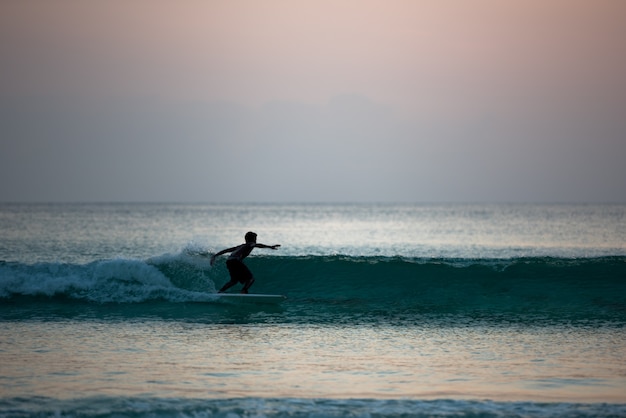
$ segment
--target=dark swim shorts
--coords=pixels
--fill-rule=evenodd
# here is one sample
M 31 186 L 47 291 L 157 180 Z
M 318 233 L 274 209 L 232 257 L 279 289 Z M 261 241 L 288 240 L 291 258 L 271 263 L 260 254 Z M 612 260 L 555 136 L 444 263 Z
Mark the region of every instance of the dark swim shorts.
M 230 259 L 226 261 L 226 265 L 229 271 L 231 277 L 231 281 L 237 281 L 240 283 L 245 284 L 254 277 L 251 272 L 245 264 L 239 260 L 234 259 Z

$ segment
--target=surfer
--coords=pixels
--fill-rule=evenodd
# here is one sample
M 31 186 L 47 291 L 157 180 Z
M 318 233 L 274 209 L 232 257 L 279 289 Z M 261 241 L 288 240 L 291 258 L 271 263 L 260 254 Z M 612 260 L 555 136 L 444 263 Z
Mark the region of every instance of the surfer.
M 222 293 L 239 282 L 245 284 L 240 293 L 247 294 L 248 290 L 255 280 L 252 273 L 242 261 L 251 253 L 254 248 L 266 248 L 275 250 L 281 245 L 274 245 L 270 246 L 256 242 L 257 234 L 253 232 L 249 232 L 245 234 L 245 243 L 238 246 L 222 250 L 212 256 L 209 263 L 213 265 L 216 257 L 226 253 L 231 253 L 226 262 L 226 265 L 230 274 L 230 281 L 221 288 L 218 293 Z

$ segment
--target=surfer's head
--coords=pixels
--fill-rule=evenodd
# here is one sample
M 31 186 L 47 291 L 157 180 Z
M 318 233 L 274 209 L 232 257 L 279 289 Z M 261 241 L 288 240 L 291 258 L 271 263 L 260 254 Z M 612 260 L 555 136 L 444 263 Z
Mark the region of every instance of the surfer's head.
M 253 232 L 247 232 L 245 235 L 245 239 L 246 243 L 256 243 L 257 234 Z

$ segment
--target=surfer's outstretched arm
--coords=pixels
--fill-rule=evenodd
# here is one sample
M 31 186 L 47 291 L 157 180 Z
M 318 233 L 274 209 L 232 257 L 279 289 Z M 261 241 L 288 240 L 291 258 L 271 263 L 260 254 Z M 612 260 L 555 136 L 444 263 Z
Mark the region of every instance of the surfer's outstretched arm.
M 276 249 L 282 245 L 279 244 L 269 246 L 264 244 L 258 243 L 256 243 L 255 246 L 257 248 L 264 248 L 276 250 Z

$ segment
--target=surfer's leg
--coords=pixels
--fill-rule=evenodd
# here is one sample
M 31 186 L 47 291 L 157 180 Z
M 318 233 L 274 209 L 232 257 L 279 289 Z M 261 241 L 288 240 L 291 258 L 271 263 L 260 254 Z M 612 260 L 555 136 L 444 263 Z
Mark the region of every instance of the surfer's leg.
M 240 283 L 244 284 L 244 285 L 241 291 L 242 294 L 247 294 L 248 290 L 255 280 L 252 273 L 247 266 L 243 263 L 239 261 L 237 268 L 237 276 Z
M 245 274 L 248 270 L 242 262 L 238 260 L 234 260 L 228 259 L 226 265 L 230 275 L 230 281 L 223 286 L 217 293 L 221 293 L 238 283 L 244 283 L 246 277 L 242 280 L 242 272 L 245 276 Z
M 241 291 L 242 294 L 247 294 L 250 287 L 254 282 L 255 281 L 254 277 L 251 277 L 245 284 Z
M 238 281 L 232 279 L 224 285 L 218 292 L 218 293 L 222 293 L 224 292 L 231 287 L 238 283 Z

